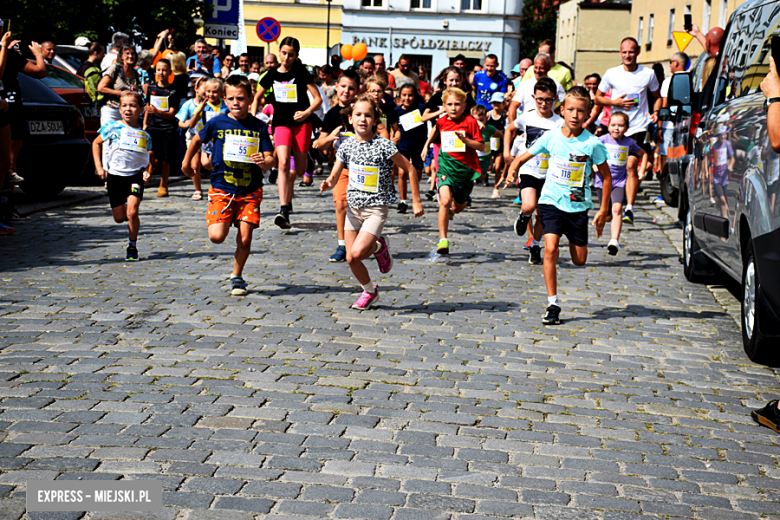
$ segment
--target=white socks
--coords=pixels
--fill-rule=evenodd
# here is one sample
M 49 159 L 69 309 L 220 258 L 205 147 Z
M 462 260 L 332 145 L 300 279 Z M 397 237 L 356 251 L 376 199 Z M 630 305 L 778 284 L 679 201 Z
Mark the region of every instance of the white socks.
M 363 289 L 365 291 L 371 294 L 374 294 L 375 290 L 374 291 L 374 287 L 370 281 L 366 284 L 361 284 L 361 286 Z
M 548 299 L 548 304 L 550 305 L 554 305 L 560 307 L 560 303 L 557 295 L 553 296 L 549 296 Z
M 345 247 L 345 240 L 338 240 L 338 245 L 342 247 Z
M 536 247 L 540 246 L 540 242 L 535 239 L 533 239 L 531 246 L 532 247 Z
M 633 211 L 633 208 L 631 204 L 627 204 L 624 211 Z

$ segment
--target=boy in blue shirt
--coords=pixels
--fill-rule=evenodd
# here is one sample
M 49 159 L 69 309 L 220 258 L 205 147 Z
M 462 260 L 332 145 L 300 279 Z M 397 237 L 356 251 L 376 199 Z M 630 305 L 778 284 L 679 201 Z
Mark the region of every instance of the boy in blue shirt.
M 603 179 L 601 207 L 592 222 L 599 238 L 609 217 L 611 190 L 611 175 L 607 163 L 607 151 L 603 143 L 582 127 L 589 115 L 592 101 L 587 89 L 576 86 L 566 93 L 561 114 L 564 119 L 564 127 L 547 131 L 519 159 L 519 167 L 538 154 L 550 154 L 546 179 L 538 204 L 542 223 L 545 245 L 543 269 L 548 298 L 548 306 L 542 320 L 545 325 L 560 324 L 561 307 L 557 294 L 557 265 L 560 237 L 565 234 L 569 240 L 572 262 L 577 266 L 585 265 L 587 259 L 588 223 L 588 210 L 592 208 L 589 180 L 592 165 L 596 165 Z
M 273 147 L 265 123 L 249 114 L 252 97 L 251 86 L 246 77 L 235 75 L 226 79 L 225 100 L 229 111 L 228 115 L 220 114 L 208 121 L 200 132 L 193 137 L 182 164 L 182 170 L 189 176 L 194 175 L 191 166 L 192 159 L 203 143 L 213 143 L 211 184 L 207 214 L 208 235 L 212 243 L 221 244 L 227 238 L 231 225 L 238 228 L 237 243 L 231 280 L 231 294 L 237 296 L 247 295 L 247 285 L 242 276 L 244 266 L 249 256 L 253 231 L 259 224 L 259 209 L 262 198 L 263 170 L 273 167 Z

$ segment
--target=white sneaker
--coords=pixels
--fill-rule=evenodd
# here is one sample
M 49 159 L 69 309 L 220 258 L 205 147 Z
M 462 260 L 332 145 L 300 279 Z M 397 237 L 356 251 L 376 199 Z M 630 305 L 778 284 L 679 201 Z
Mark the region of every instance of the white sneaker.
M 491 199 L 499 199 L 500 197 L 500 192 L 498 189 L 494 189 L 491 196 Z
M 613 239 L 611 239 L 608 244 L 607 248 L 608 254 L 612 256 L 616 256 L 620 248 L 617 240 Z
M 15 172 L 10 172 L 8 175 L 10 181 L 15 183 L 19 183 L 24 182 L 25 179 L 19 175 Z

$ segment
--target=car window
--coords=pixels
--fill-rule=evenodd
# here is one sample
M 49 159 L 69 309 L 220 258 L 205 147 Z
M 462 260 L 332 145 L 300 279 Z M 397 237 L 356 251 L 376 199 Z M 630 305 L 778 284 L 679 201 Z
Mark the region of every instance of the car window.
M 56 55 L 71 65 L 77 71 L 85 61 L 88 54 L 80 53 L 73 53 L 63 52 Z
M 64 100 L 41 81 L 30 77 L 22 73 L 18 75 L 21 88 L 23 102 L 65 104 Z
M 55 66 L 46 64 L 47 76 L 40 80 L 50 88 L 84 88 L 84 80 L 77 76 L 67 71 Z
M 730 28 L 724 37 L 720 63 L 718 65 L 718 76 L 716 90 L 716 105 L 756 92 L 758 87 L 768 71 L 768 56 L 771 52 L 770 36 L 780 34 L 778 27 L 780 20 L 780 2 L 771 2 L 733 15 L 729 23 Z

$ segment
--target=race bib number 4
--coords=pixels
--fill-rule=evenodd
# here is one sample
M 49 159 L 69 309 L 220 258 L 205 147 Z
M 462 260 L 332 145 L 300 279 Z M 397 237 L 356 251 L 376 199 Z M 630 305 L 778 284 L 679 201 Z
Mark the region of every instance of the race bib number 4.
M 226 161 L 246 163 L 253 163 L 251 156 L 258 153 L 259 143 L 259 138 L 248 137 L 228 134 L 225 137 L 223 149 L 223 159 Z
M 150 98 L 150 105 L 161 111 L 167 112 L 169 109 L 169 98 L 166 96 L 155 96 L 153 94 Z
M 127 127 L 121 129 L 119 145 L 120 149 L 129 151 L 142 152 L 147 153 L 147 134 L 143 131 Z
M 610 144 L 606 144 L 608 155 L 608 161 L 607 161 L 610 166 L 624 166 L 627 164 L 628 152 L 628 147 Z
M 274 93 L 276 101 L 282 103 L 297 103 L 297 84 L 278 84 L 278 83 L 274 85 Z
M 418 109 L 403 115 L 398 119 L 405 131 L 409 131 L 422 125 L 422 117 Z
M 550 161 L 547 174 L 547 178 L 559 184 L 572 187 L 584 187 L 586 162 L 574 162 L 558 158 L 552 158 Z
M 447 152 L 466 152 L 466 147 L 465 143 L 458 138 L 455 132 L 451 131 L 447 132 L 441 132 L 441 147 L 442 151 Z
M 375 193 L 378 191 L 378 183 L 379 171 L 378 167 L 355 165 L 350 165 L 349 170 L 349 183 L 350 187 L 366 192 Z

